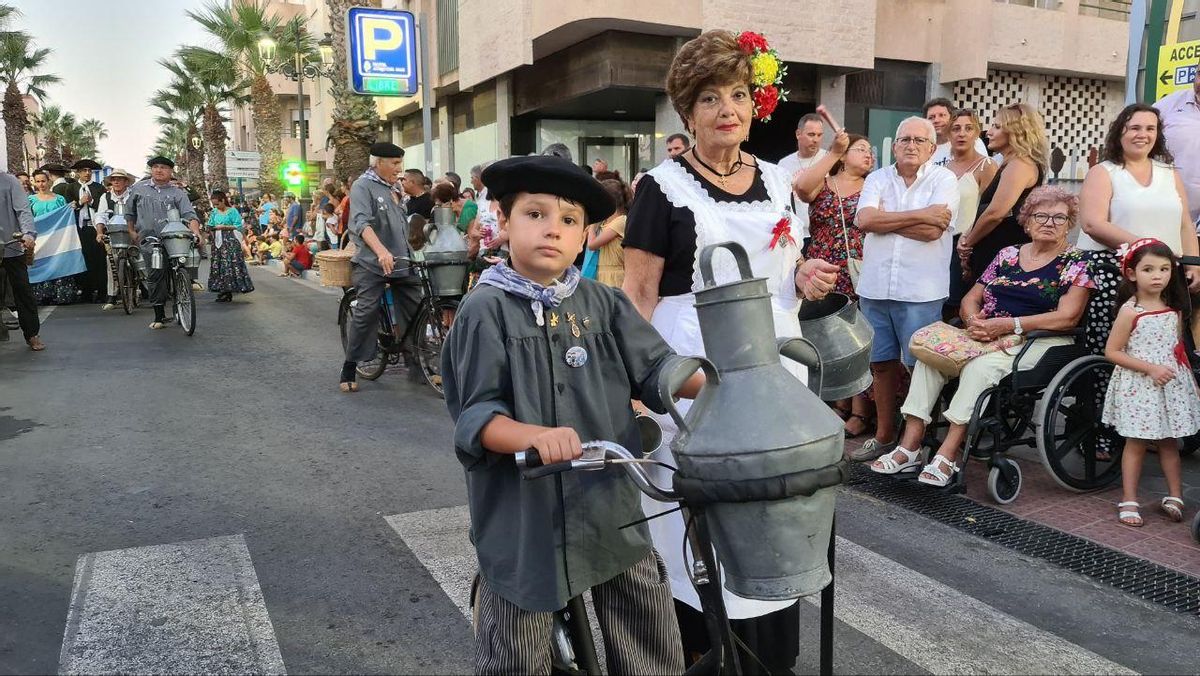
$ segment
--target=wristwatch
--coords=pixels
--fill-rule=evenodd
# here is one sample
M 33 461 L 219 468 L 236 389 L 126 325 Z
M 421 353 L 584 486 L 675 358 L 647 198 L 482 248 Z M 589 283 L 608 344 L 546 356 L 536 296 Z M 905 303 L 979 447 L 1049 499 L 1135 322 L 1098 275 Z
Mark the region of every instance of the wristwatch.
M 1024 332 L 1022 327 L 1021 322 L 1019 317 L 1013 317 L 1014 325 L 1013 333 L 1018 336 L 1022 336 Z

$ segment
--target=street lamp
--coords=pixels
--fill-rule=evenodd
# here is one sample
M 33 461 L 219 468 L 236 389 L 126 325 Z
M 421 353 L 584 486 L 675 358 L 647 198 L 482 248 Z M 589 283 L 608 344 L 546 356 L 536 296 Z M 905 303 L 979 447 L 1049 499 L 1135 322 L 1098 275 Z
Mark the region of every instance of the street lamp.
M 331 34 L 327 32 L 324 38 L 318 41 L 319 63 L 309 62 L 302 48 L 302 32 L 296 31 L 295 58 L 284 62 L 276 61 L 277 45 L 271 37 L 265 36 L 258 41 L 258 51 L 266 72 L 273 74 L 278 73 L 298 84 L 299 124 L 299 133 L 301 164 L 307 172 L 307 132 L 305 127 L 304 96 L 303 83 L 304 79 L 315 80 L 322 77 L 332 78 L 334 74 L 333 61 L 333 42 Z M 304 189 L 302 185 L 300 199 L 304 199 Z

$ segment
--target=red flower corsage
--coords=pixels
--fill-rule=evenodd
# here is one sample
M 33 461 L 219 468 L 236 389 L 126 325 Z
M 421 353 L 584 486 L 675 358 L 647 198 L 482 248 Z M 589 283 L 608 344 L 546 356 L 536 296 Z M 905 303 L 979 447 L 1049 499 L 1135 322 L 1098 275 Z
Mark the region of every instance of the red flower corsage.
M 763 35 L 749 31 L 745 31 L 739 35 L 737 39 L 740 48 L 745 52 L 749 54 L 753 54 L 757 51 L 765 51 L 770 48 L 766 39 Z
M 769 247 L 770 250 L 774 250 L 776 246 L 781 244 L 786 247 L 795 243 L 795 239 L 792 237 L 790 224 L 792 220 L 785 214 L 775 225 L 772 231 L 772 238 Z
M 753 98 L 756 116 L 760 119 L 768 119 L 777 107 L 779 100 L 779 89 L 773 85 L 757 88 L 753 91 Z

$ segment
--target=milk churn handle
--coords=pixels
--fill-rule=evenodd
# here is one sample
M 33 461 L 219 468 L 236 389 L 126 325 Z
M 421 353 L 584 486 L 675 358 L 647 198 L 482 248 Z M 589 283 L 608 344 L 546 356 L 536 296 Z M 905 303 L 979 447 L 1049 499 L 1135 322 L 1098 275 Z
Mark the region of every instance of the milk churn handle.
M 683 417 L 676 407 L 673 395 L 697 370 L 703 369 L 707 380 L 705 387 L 697 398 L 697 402 L 707 395 L 709 387 L 718 385 L 720 380 L 719 376 L 712 362 L 702 357 L 686 357 L 676 356 L 660 371 L 659 382 L 659 395 L 663 404 L 681 432 L 690 433 Z
M 819 352 L 812 342 L 802 337 L 786 337 L 777 339 L 778 350 L 781 355 L 805 365 L 809 370 L 807 387 L 814 393 L 820 395 L 823 376 Z
M 732 254 L 738 266 L 740 278 L 744 280 L 753 278 L 747 255 L 744 248 L 735 241 L 729 241 L 706 246 L 700 253 L 699 264 L 705 288 L 717 285 L 713 277 L 711 261 L 713 254 L 717 249 L 724 248 Z

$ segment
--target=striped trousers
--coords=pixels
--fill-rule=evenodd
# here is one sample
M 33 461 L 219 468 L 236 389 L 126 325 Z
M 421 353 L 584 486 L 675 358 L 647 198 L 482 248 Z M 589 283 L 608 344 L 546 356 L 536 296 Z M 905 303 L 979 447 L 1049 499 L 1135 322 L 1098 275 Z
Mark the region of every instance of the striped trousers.
M 618 576 L 591 589 L 594 607 L 603 638 L 609 674 L 681 674 L 684 669 L 682 646 L 666 569 L 657 552 L 652 550 L 649 555 Z M 477 674 L 551 674 L 551 613 L 524 610 L 495 593 L 480 575 L 475 601 L 476 607 L 475 652 Z

